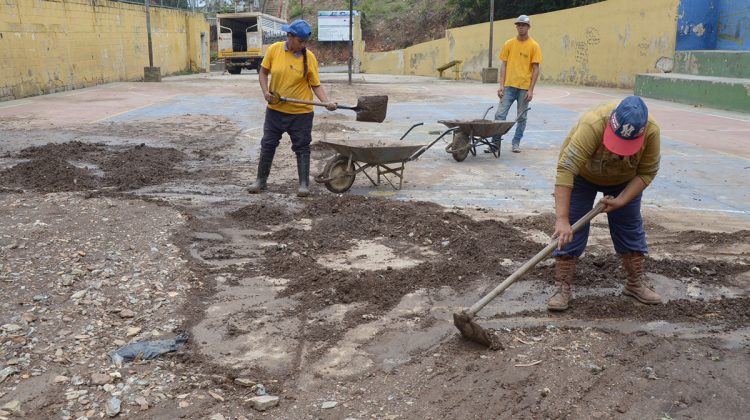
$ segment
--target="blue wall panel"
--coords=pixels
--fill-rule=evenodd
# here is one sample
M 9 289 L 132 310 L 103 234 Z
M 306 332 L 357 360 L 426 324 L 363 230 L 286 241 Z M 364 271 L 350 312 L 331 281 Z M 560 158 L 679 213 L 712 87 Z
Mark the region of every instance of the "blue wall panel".
M 681 0 L 678 10 L 678 15 L 676 45 L 676 51 L 687 50 L 707 50 L 716 49 L 717 37 L 719 0 Z
M 723 50 L 750 50 L 750 0 L 718 0 L 718 32 L 717 36 L 716 49 Z

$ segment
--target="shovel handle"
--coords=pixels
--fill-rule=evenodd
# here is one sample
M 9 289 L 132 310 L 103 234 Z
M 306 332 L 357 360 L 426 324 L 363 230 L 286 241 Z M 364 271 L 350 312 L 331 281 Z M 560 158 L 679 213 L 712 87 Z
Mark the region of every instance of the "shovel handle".
M 310 101 L 298 99 L 289 98 L 281 96 L 275 92 L 271 92 L 274 98 L 274 100 L 270 103 L 275 104 L 281 102 L 285 102 L 303 104 L 319 106 L 326 107 L 327 105 L 326 103 L 315 101 Z M 337 109 L 354 109 L 354 107 L 343 105 L 337 104 Z
M 527 272 L 552 253 L 557 246 L 559 240 L 556 238 L 543 249 L 519 268 L 494 289 L 473 305 L 465 312 L 469 317 L 472 317 L 498 295 L 520 278 Z M 605 207 L 603 203 L 599 202 L 594 208 L 587 213 L 572 226 L 572 230 L 574 233 L 581 229 L 584 225 L 588 224 L 595 216 L 602 212 Z

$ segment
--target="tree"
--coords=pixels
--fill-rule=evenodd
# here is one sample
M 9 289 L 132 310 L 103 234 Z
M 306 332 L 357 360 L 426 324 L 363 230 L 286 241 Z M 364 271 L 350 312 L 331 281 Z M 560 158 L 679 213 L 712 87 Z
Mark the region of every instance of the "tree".
M 597 3 L 604 0 L 447 0 L 448 5 L 454 12 L 448 26 L 454 27 L 486 22 L 488 21 L 490 5 L 489 1 L 495 1 L 494 16 L 494 20 L 506 19 L 516 17 L 522 14 L 531 15 L 556 11 Z

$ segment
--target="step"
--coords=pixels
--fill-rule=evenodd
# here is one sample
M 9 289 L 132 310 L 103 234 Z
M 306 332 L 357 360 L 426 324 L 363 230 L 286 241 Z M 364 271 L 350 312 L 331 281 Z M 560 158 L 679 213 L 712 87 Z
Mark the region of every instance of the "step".
M 702 76 L 674 73 L 636 74 L 634 91 L 636 95 L 657 99 L 721 109 L 750 113 L 750 78 L 735 78 Z
M 674 67 L 673 72 L 684 74 L 721 77 L 750 78 L 750 51 L 710 50 L 697 50 L 693 51 L 676 51 L 674 59 Z

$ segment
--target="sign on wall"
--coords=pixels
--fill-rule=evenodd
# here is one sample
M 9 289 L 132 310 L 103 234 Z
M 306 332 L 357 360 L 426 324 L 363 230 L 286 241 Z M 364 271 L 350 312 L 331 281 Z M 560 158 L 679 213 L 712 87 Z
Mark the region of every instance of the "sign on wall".
M 318 11 L 318 41 L 349 41 L 349 29 L 350 21 L 349 10 L 344 11 Z M 354 17 L 359 15 L 357 11 L 353 11 Z

